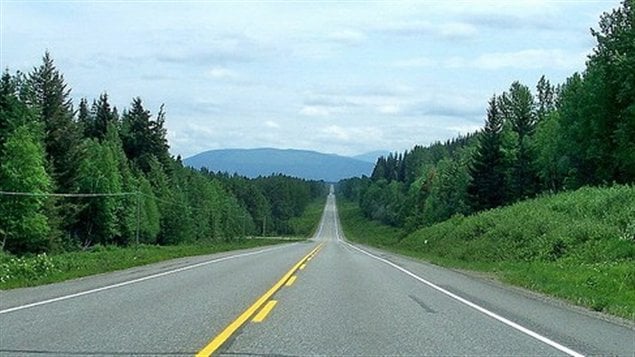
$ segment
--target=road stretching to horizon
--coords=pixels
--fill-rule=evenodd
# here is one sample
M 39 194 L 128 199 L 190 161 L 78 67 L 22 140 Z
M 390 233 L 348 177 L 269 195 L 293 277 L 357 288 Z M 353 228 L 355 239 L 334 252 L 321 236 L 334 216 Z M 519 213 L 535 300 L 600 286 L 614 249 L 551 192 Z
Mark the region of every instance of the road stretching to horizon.
M 609 318 L 542 296 L 495 282 L 345 241 L 339 225 L 334 196 L 330 194 L 315 238 L 306 242 L 180 259 L 39 287 L 0 291 L 0 356 L 82 356 L 139 355 L 152 356 L 191 355 L 268 355 L 291 356 L 322 355 L 516 355 L 520 356 L 587 355 L 635 356 L 635 331 L 631 322 Z

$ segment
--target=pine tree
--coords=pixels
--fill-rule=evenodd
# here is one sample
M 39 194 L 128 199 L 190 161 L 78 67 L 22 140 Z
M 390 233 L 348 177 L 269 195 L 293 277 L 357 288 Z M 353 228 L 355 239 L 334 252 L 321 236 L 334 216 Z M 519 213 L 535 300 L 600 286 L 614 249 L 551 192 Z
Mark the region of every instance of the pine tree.
M 70 90 L 64 80 L 63 76 L 56 68 L 50 54 L 46 52 L 43 58 L 43 63 L 29 74 L 28 81 L 28 104 L 33 108 L 39 121 L 44 124 L 45 136 L 44 140 L 47 157 L 51 169 L 51 173 L 57 184 L 58 189 L 65 190 L 71 187 L 73 179 L 73 172 L 77 157 L 77 148 L 80 142 L 80 135 L 79 128 L 73 120 L 74 113 L 70 96 Z
M 498 107 L 498 99 L 494 96 L 490 99 L 487 114 L 487 118 L 484 130 L 479 137 L 479 145 L 469 169 L 469 173 L 471 178 L 468 188 L 468 192 L 470 199 L 470 203 L 474 211 L 478 211 L 491 208 L 497 207 L 503 204 L 505 200 L 504 192 L 505 174 L 505 170 L 501 148 L 502 140 L 501 136 L 503 128 L 503 120 L 502 115 Z
M 16 95 L 17 90 L 14 79 L 7 70 L 3 74 L 0 80 L 0 158 L 2 148 L 7 139 L 18 126 L 25 124 L 25 120 L 28 115 L 25 107 L 18 99 Z
M 555 89 L 543 74 L 539 80 L 536 87 L 537 91 L 537 95 L 536 112 L 538 123 L 546 118 L 545 117 L 555 109 Z
M 2 148 L 11 131 L 11 123 L 14 117 L 15 97 L 14 95 L 15 91 L 11 77 L 7 70 L 3 74 L 0 80 L 0 148 Z
M 130 110 L 124 113 L 122 117 L 122 127 L 121 134 L 124 149 L 128 158 L 136 164 L 145 173 L 149 172 L 152 157 L 156 158 L 162 165 L 164 170 L 171 169 L 171 159 L 168 151 L 169 147 L 167 143 L 167 133 L 164 127 L 165 119 L 165 113 L 162 106 L 156 121 L 152 121 L 150 112 L 144 108 L 141 99 L 137 97 L 133 101 Z
M 82 132 L 82 136 L 87 138 L 91 137 L 92 131 L 94 124 L 94 119 L 92 115 L 88 106 L 87 98 L 82 98 L 80 101 L 77 116 L 77 121 L 79 128 L 80 132 Z
M 516 154 L 512 168 L 511 183 L 511 189 L 512 199 L 522 199 L 536 194 L 538 180 L 534 165 L 535 156 L 529 139 L 535 130 L 537 121 L 534 109 L 534 99 L 528 87 L 516 81 L 511 86 L 508 94 L 503 96 L 501 102 L 501 111 L 509 122 L 517 138 L 515 150 Z
M 116 125 L 116 119 L 115 114 L 111 108 L 110 104 L 108 101 L 108 96 L 105 92 L 100 95 L 99 99 L 93 103 L 92 110 L 93 124 L 89 133 L 88 137 L 95 138 L 102 141 L 106 136 L 109 125 Z
M 387 179 L 388 175 L 387 162 L 386 157 L 382 156 L 378 158 L 371 175 L 371 180 L 376 181 L 383 179 Z

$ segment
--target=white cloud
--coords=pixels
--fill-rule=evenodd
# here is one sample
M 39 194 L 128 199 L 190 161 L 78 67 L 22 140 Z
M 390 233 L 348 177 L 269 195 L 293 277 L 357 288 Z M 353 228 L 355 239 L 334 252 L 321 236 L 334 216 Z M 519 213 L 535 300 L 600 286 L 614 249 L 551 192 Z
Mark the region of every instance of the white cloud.
M 449 22 L 441 25 L 438 30 L 440 34 L 444 37 L 452 39 L 467 38 L 472 38 L 478 34 L 477 28 L 470 24 L 458 22 Z
M 324 117 L 329 116 L 331 115 L 333 111 L 332 109 L 325 106 L 317 105 L 304 105 L 299 112 L 299 113 L 306 116 L 320 117 Z
M 382 135 L 382 131 L 380 128 L 372 126 L 348 126 L 346 127 L 338 125 L 330 125 L 320 130 L 320 139 L 325 141 L 342 142 L 359 145 L 360 143 L 369 142 L 379 142 L 383 141 Z
M 504 0 L 500 1 L 490 0 L 471 0 L 469 1 L 453 1 L 443 2 L 442 8 L 447 12 L 455 14 L 484 14 L 517 15 L 529 18 L 529 17 L 542 16 L 556 12 L 561 5 L 569 1 L 539 0 L 518 0 L 510 1 Z M 575 3 L 573 0 L 569 3 Z
M 437 23 L 429 21 L 425 21 L 417 20 L 418 21 L 400 22 L 389 23 L 379 27 L 378 31 L 385 34 L 392 35 L 439 38 L 444 40 L 451 39 L 467 39 L 475 37 L 479 32 L 476 27 L 466 22 L 456 21 L 450 21 Z
M 481 129 L 482 125 L 466 123 L 463 124 L 447 126 L 446 129 L 456 132 L 457 134 L 464 135 L 475 132 L 476 131 Z
M 400 105 L 394 104 L 388 104 L 384 105 L 379 105 L 378 107 L 378 111 L 383 114 L 397 114 L 401 112 L 402 108 Z
M 270 120 L 266 121 L 265 121 L 264 125 L 267 127 L 276 129 L 279 128 L 280 128 L 280 126 L 277 122 Z
M 337 31 L 332 32 L 327 35 L 327 39 L 340 43 L 349 44 L 358 44 L 366 39 L 366 35 L 360 31 L 350 30 L 343 30 Z
M 332 125 L 323 129 L 322 132 L 323 133 L 329 136 L 336 138 L 340 140 L 348 140 L 352 137 L 351 136 L 348 130 L 342 127 L 336 125 Z
M 470 61 L 469 61 L 465 58 L 458 56 L 452 56 L 444 61 L 444 65 L 446 68 L 457 69 L 470 67 L 471 65 Z
M 445 67 L 450 68 L 472 68 L 488 70 L 517 69 L 557 69 L 574 71 L 579 69 L 584 65 L 587 54 L 587 52 L 570 53 L 560 49 L 527 49 L 513 52 L 495 52 L 482 54 L 475 58 L 469 58 L 456 56 L 450 58 L 445 61 Z
M 238 77 L 238 73 L 236 71 L 229 69 L 225 67 L 214 67 L 207 71 L 207 75 L 212 78 L 217 79 L 234 79 Z
M 474 67 L 491 70 L 496 70 L 506 68 L 533 69 L 550 68 L 556 68 L 570 70 L 575 70 L 585 63 L 586 53 L 568 53 L 560 49 L 528 49 L 515 52 L 503 52 L 484 54 L 478 57 L 474 63 Z
M 139 95 L 155 113 L 161 103 L 166 102 L 170 144 L 174 154 L 192 154 L 204 148 L 274 146 L 298 147 L 331 152 L 361 152 L 376 148 L 401 149 L 466 132 L 482 121 L 489 96 L 507 87 L 512 79 L 533 84 L 543 72 L 555 83 L 563 81 L 572 71 L 584 69 L 585 54 L 595 45 L 587 29 L 597 26 L 598 14 L 620 4 L 620 0 L 576 1 L 533 0 L 463 0 L 459 1 L 339 2 L 320 7 L 306 2 L 258 2 L 245 6 L 239 2 L 195 2 L 184 6 L 179 2 L 158 2 L 149 8 L 146 3 L 9 1 L 4 3 L 3 66 L 27 72 L 37 65 L 43 50 L 49 48 L 73 92 L 74 99 L 97 96 L 106 89 L 120 109 Z M 141 18 L 137 14 L 150 11 L 151 15 Z M 121 48 L 129 49 L 122 56 Z
M 416 57 L 418 58 L 413 58 L 401 60 L 394 61 L 392 64 L 393 67 L 408 68 L 416 68 L 433 67 L 438 65 L 438 62 L 436 60 L 426 57 Z
M 330 116 L 338 114 L 360 114 L 365 113 L 396 114 L 400 112 L 404 104 L 404 100 L 401 96 L 382 94 L 365 93 L 353 94 L 345 94 L 320 94 L 311 96 L 306 102 L 300 113 L 309 116 Z

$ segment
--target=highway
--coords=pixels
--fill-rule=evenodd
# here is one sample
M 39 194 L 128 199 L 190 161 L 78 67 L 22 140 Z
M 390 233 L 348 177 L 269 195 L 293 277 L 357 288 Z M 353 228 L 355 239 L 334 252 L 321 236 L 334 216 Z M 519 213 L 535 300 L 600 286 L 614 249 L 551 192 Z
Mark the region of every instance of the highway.
M 84 356 L 139 355 L 143 356 L 264 355 L 295 356 L 318 355 L 507 355 L 528 356 L 635 355 L 635 331 L 632 323 L 606 317 L 540 295 L 364 246 L 350 244 L 345 241 L 339 225 L 334 195 L 329 195 L 316 237 L 306 242 L 180 259 L 51 285 L 0 292 L 0 356 Z

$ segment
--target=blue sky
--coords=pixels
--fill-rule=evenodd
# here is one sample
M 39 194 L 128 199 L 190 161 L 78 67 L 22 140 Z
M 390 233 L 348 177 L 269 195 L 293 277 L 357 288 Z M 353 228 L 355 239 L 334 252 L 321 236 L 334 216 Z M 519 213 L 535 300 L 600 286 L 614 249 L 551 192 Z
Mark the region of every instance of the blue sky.
M 595 44 L 588 28 L 596 27 L 601 13 L 619 5 L 618 0 L 576 1 L 523 0 L 515 1 L 282 1 L 1 1 L 1 68 L 25 71 L 40 63 L 43 52 L 48 49 L 71 87 L 73 99 L 94 98 L 106 90 L 117 108 L 127 107 L 134 96 L 140 96 L 153 113 L 165 102 L 171 152 L 186 157 L 208 149 L 269 147 L 307 149 L 349 156 L 375 150 L 403 150 L 474 131 L 482 127 L 488 98 L 507 89 L 514 79 L 533 87 L 543 73 L 554 83 L 560 83 L 574 72 L 583 70 L 586 57 Z

